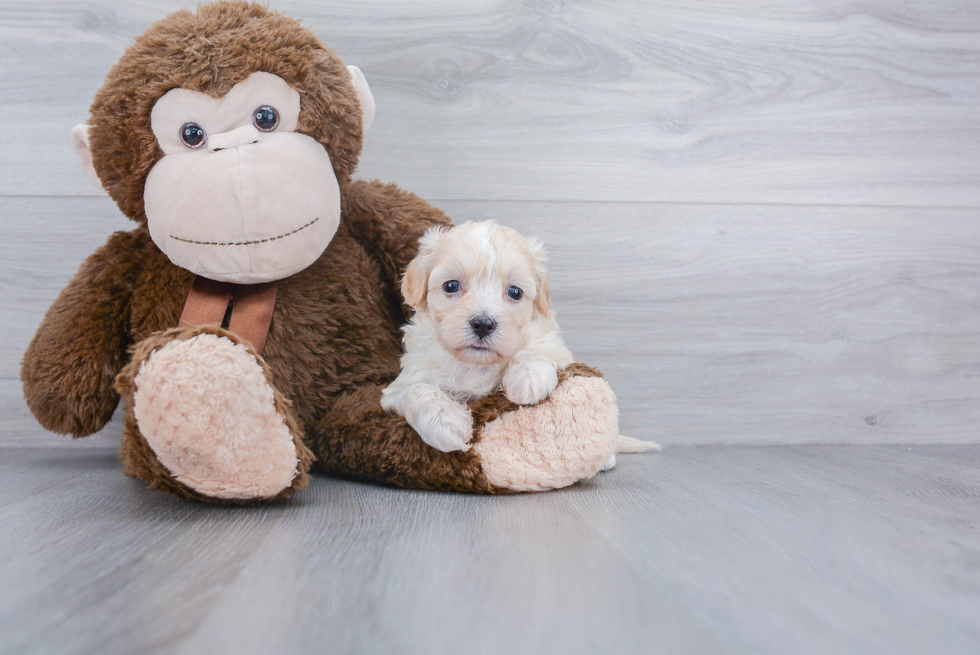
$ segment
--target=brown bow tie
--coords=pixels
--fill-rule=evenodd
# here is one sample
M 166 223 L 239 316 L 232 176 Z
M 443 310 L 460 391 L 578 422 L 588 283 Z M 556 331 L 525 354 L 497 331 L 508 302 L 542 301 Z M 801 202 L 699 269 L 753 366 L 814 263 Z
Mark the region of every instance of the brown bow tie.
M 222 326 L 250 343 L 260 355 L 263 351 L 268 335 L 275 303 L 277 286 L 275 282 L 259 284 L 236 284 L 214 281 L 197 275 L 186 302 L 179 323 L 179 327 L 196 327 L 204 325 Z

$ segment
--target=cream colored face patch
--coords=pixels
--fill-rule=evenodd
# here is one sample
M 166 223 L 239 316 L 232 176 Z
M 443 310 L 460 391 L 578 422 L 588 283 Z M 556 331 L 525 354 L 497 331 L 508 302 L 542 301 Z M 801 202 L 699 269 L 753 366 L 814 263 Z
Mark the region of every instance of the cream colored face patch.
M 263 283 L 283 278 L 305 269 L 322 254 L 336 231 L 340 217 L 340 191 L 328 153 L 318 141 L 295 131 L 300 111 L 300 95 L 278 76 L 257 71 L 220 99 L 185 89 L 173 89 L 159 99 L 151 112 L 151 127 L 165 155 L 150 171 L 144 189 L 145 210 L 152 239 L 173 263 L 209 279 L 234 283 Z

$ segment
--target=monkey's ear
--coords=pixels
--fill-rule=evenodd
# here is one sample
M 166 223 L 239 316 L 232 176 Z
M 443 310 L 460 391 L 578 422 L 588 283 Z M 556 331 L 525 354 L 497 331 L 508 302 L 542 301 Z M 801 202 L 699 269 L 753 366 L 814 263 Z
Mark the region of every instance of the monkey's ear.
M 89 145 L 88 124 L 79 124 L 74 127 L 71 134 L 73 148 L 78 158 L 82 168 L 86 173 L 92 182 L 101 189 L 103 189 L 101 182 L 95 170 Z
M 349 65 L 347 67 L 351 75 L 354 86 L 356 90 L 362 113 L 363 133 L 366 134 L 374 118 L 376 107 L 375 101 L 365 76 L 357 66 Z

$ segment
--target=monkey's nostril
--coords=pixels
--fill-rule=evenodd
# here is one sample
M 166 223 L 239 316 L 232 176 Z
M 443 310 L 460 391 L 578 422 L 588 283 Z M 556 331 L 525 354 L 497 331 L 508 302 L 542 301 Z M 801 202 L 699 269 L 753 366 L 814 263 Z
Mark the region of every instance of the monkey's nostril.
M 470 319 L 469 324 L 472 330 L 480 339 L 484 339 L 495 329 L 496 325 L 495 321 L 488 316 L 479 316 Z

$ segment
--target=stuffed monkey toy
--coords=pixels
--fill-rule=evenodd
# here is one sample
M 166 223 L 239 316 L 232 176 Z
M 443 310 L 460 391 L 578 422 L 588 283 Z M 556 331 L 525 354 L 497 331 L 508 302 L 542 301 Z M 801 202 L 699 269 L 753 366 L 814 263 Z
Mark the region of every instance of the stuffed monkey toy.
M 115 233 L 85 263 L 49 309 L 24 357 L 21 376 L 27 403 L 43 427 L 83 438 L 108 423 L 121 397 L 126 401 L 120 457 L 125 473 L 180 497 L 218 503 L 253 503 L 290 496 L 306 486 L 311 465 L 324 472 L 410 488 L 503 494 L 557 488 L 594 475 L 613 454 L 619 425 L 614 394 L 596 370 L 577 363 L 560 372 L 560 383 L 549 399 L 535 406 L 517 407 L 498 394 L 471 403 L 475 435 L 470 449 L 446 454 L 425 445 L 403 419 L 380 408 L 380 391 L 399 374 L 400 332 L 407 311 L 398 283 L 426 228 L 450 222 L 443 213 L 396 185 L 352 180 L 365 133 L 375 112 L 367 81 L 296 20 L 245 2 L 219 2 L 171 15 L 149 28 L 122 56 L 95 97 L 89 122 L 73 130 L 73 143 L 85 169 L 137 226 L 132 231 Z

